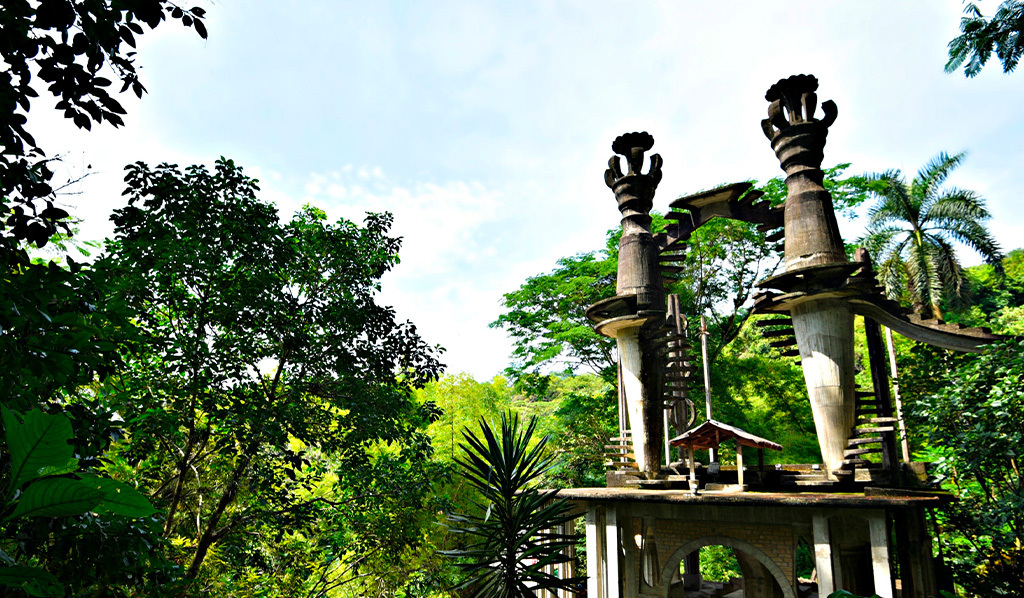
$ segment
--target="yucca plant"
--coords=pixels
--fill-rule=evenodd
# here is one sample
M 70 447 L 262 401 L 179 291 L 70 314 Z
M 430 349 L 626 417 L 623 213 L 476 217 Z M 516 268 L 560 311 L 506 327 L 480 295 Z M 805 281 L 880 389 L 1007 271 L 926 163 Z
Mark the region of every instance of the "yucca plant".
M 467 576 L 455 590 L 469 589 L 473 598 L 509 598 L 532 597 L 539 590 L 573 590 L 585 578 L 560 578 L 546 572 L 546 567 L 569 562 L 568 550 L 578 539 L 578 534 L 562 534 L 552 530 L 574 519 L 569 502 L 556 498 L 556 490 L 539 490 L 534 486 L 540 476 L 552 465 L 553 457 L 546 453 L 547 435 L 531 446 L 537 420 L 531 418 L 523 430 L 518 415 L 509 413 L 501 416 L 500 434 L 496 434 L 488 422 L 481 417 L 479 436 L 464 430 L 463 458 L 456 458 L 462 476 L 482 494 L 484 504 L 474 503 L 480 514 L 450 514 L 447 527 L 464 541 L 464 548 L 441 552 L 446 556 L 459 559 L 456 564 Z

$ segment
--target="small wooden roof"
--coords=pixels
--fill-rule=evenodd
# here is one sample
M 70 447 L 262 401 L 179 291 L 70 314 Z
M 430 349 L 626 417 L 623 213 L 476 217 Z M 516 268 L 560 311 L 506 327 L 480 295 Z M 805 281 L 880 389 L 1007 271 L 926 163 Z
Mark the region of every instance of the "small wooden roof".
M 782 450 L 782 446 L 776 443 L 749 433 L 741 429 L 713 420 L 708 420 L 698 426 L 672 439 L 669 443 L 675 447 L 683 446 L 687 447 L 691 446 L 695 449 L 717 448 L 723 440 L 735 439 L 740 445 L 762 449 Z

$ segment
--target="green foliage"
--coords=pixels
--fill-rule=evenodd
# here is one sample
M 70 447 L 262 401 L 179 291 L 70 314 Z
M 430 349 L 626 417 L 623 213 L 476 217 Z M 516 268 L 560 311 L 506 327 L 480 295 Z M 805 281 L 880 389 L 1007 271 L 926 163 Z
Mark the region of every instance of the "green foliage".
M 765 463 L 819 463 L 821 458 L 813 426 L 813 421 L 802 372 L 794 358 L 782 358 L 754 328 L 749 325 L 712 365 L 712 404 L 716 419 L 727 421 L 752 433 L 779 443 L 785 448 L 782 452 L 765 451 Z M 724 455 L 730 456 L 730 448 L 722 446 Z
M 732 548 L 720 545 L 711 545 L 700 547 L 700 572 L 704 580 L 715 582 L 727 582 L 734 578 L 743 578 L 739 565 Z
M 130 87 L 139 98 L 145 91 L 135 67 L 135 36 L 144 34 L 143 23 L 152 30 L 169 17 L 195 29 L 203 39 L 207 35 L 202 19 L 205 11 L 198 7 L 185 12 L 167 0 L 144 0 L 127 4 L 107 1 L 16 0 L 5 2 L 0 25 L 0 53 L 7 68 L 0 76 L 0 142 L 4 149 L 0 159 L 0 210 L 6 216 L 0 223 L 0 244 L 5 252 L 13 251 L 19 242 L 28 241 L 41 247 L 60 230 L 69 233 L 66 211 L 54 205 L 53 189 L 49 183 L 53 176 L 42 151 L 26 129 L 31 98 L 40 97 L 32 78 L 42 80 L 48 92 L 58 99 L 55 107 L 80 128 L 90 129 L 93 122 L 120 126 L 125 109 L 106 90 L 113 82 L 103 75 L 112 75 L 122 83 L 122 93 Z
M 960 307 L 948 306 L 945 315 L 946 320 L 972 326 L 988 327 L 998 334 L 1024 335 L 1024 272 L 1024 249 L 1015 249 L 1007 254 L 998 266 L 984 264 L 966 269 L 967 291 L 970 301 L 968 305 Z
M 544 366 L 558 364 L 569 373 L 586 367 L 608 379 L 614 379 L 613 340 L 596 335 L 584 311 L 595 302 L 614 295 L 616 266 L 612 250 L 585 253 L 560 259 L 555 270 L 548 274 L 528 278 L 518 290 L 505 294 L 503 301 L 506 310 L 490 327 L 503 327 L 513 340 L 515 347 L 512 354 L 513 364 L 506 372 L 513 378 L 532 372 L 536 373 Z
M 363 227 L 344 220 L 328 225 L 324 213 L 308 206 L 287 222 L 281 222 L 274 207 L 257 199 L 258 185 L 229 160 L 220 159 L 215 168 L 129 165 L 126 180 L 129 206 L 114 212 L 115 236 L 97 266 L 109 276 L 110 290 L 133 310 L 140 337 L 120 378 L 101 390 L 105 403 L 122 415 L 128 429 L 110 466 L 143 481 L 166 511 L 164 533 L 177 548 L 174 558 L 185 564 L 184 577 L 196 580 L 211 553 L 228 581 L 265 566 L 241 540 L 290 520 L 305 534 L 319 524 L 341 525 L 345 531 L 321 549 L 343 560 L 366 541 L 392 557 L 400 551 L 377 526 L 388 527 L 383 491 L 351 492 L 353 488 L 372 489 L 389 479 L 410 481 L 392 490 L 396 516 L 421 510 L 428 485 L 430 445 L 422 430 L 431 412 L 413 401 L 411 391 L 437 376 L 441 368 L 434 349 L 424 343 L 411 323 L 397 321 L 393 310 L 375 303 L 380 277 L 397 263 L 399 240 L 387 236 L 391 215 L 369 214 Z M 337 498 L 314 493 L 326 479 L 338 480 Z M 408 545 L 407 525 L 394 523 L 393 538 Z M 256 551 L 275 555 L 280 548 L 271 540 Z M 339 514 L 351 506 L 366 519 Z M 402 471 L 421 472 L 415 483 Z
M 416 398 L 420 404 L 433 406 L 439 412 L 427 428 L 436 458 L 452 464 L 457 454 L 462 431 L 482 419 L 493 419 L 509 408 L 513 397 L 513 390 L 506 379 L 499 376 L 488 382 L 478 382 L 466 373 L 446 375 L 416 391 Z
M 585 375 L 558 379 L 552 383 L 555 407 L 551 415 L 542 422 L 545 433 L 550 435 L 552 447 L 556 458 L 552 466 L 545 475 L 545 485 L 553 487 L 596 487 L 605 485 L 604 447 L 618 431 L 617 398 L 615 388 L 597 376 Z
M 88 402 L 69 403 L 69 395 L 116 370 L 131 315 L 116 298 L 106 299 L 103 276 L 68 257 L 47 263 L 31 257 L 27 249 L 56 245 L 58 253 L 67 251 L 74 222 L 58 204 L 49 160 L 28 131 L 30 100 L 40 95 L 39 82 L 57 101 L 55 107 L 80 128 L 90 129 L 93 123 L 122 124 L 123 109 L 107 90 L 115 77 L 141 97 L 134 56 L 135 36 L 171 17 L 205 35 L 201 8 L 184 11 L 163 0 L 143 0 L 126 4 L 101 0 L 16 0 L 4 3 L 0 23 L 0 52 L 5 68 L 0 78 L 0 233 L 0 396 L 5 407 L 23 412 L 29 427 L 48 417 L 56 418 L 61 436 L 73 428 L 75 435 L 58 450 L 69 458 L 36 471 L 34 462 L 4 452 L 0 459 L 20 463 L 7 492 L 24 488 L 4 525 L 0 544 L 22 564 L 5 561 L 0 578 L 32 595 L 95 594 L 113 596 L 147 593 L 167 579 L 149 517 L 134 519 L 115 515 L 132 507 L 140 514 L 144 499 L 128 486 L 110 486 L 115 482 L 89 476 L 117 429 L 108 412 Z M 7 434 L 20 430 L 23 421 L 14 415 L 4 417 Z M 23 439 L 8 438 L 10 449 L 21 450 Z M 26 563 L 46 563 L 54 577 Z M 73 499 L 57 507 L 57 496 Z M 73 516 L 50 516 L 73 511 L 81 513 Z M 82 512 L 92 502 L 94 511 Z
M 981 355 L 951 356 L 946 352 L 922 347 L 916 350 L 913 363 L 904 368 L 906 385 L 920 392 L 915 400 L 907 403 L 909 426 L 927 457 L 934 462 L 935 472 L 958 498 L 944 513 L 942 543 L 958 583 L 973 594 L 987 596 L 1016 596 L 1024 580 L 1024 552 L 1020 549 L 1024 534 L 1024 482 L 1020 474 L 1024 429 L 1020 416 L 1024 409 L 1024 340 L 1011 339 L 991 346 Z
M 964 274 L 952 242 L 961 242 L 974 250 L 991 264 L 998 264 L 1002 256 L 998 245 L 984 225 L 990 217 L 983 198 L 968 190 L 941 188 L 951 171 L 963 161 L 964 152 L 953 156 L 941 153 L 920 170 L 909 185 L 897 169 L 870 176 L 872 190 L 879 200 L 870 210 L 866 234 L 859 242 L 869 250 L 875 262 L 879 280 L 891 299 L 906 299 L 918 312 L 928 317 L 942 318 L 941 304 L 945 300 L 959 305 L 966 299 Z
M 145 497 L 132 487 L 114 480 L 89 476 L 79 471 L 79 461 L 73 455 L 71 422 L 62 414 L 48 415 L 37 409 L 22 415 L 3 407 L 2 414 L 7 449 L 11 458 L 11 471 L 6 483 L 2 512 L 6 515 L 0 521 L 5 539 L 17 536 L 17 530 L 23 530 L 23 520 L 30 518 L 64 518 L 92 511 L 109 515 L 144 517 L 154 514 L 155 510 Z M 0 549 L 0 558 L 7 567 L 0 569 L 0 585 L 20 588 L 31 596 L 64 596 L 64 585 L 52 574 L 41 567 L 25 564 L 25 560 L 33 561 L 31 550 L 14 551 L 14 557 Z M 21 557 L 23 564 L 17 564 L 16 557 Z
M 575 534 L 561 534 L 551 530 L 575 518 L 569 514 L 571 507 L 566 500 L 555 498 L 556 491 L 539 491 L 533 485 L 552 464 L 552 457 L 545 455 L 546 436 L 531 447 L 536 420 L 532 419 L 523 430 L 516 414 L 502 414 L 499 438 L 486 420 L 480 420 L 480 438 L 465 430 L 464 458 L 457 458 L 461 475 L 480 492 L 488 505 L 477 505 L 483 514 L 453 514 L 449 516 L 450 530 L 465 537 L 465 547 L 442 553 L 460 561 L 455 564 L 468 575 L 457 589 L 470 589 L 472 597 L 532 598 L 535 590 L 572 590 L 581 579 L 559 578 L 543 571 L 550 565 L 565 563 L 568 559 L 563 552 L 577 541 Z
M 0 391 L 9 407 L 26 410 L 91 382 L 93 377 L 109 375 L 119 363 L 117 348 L 126 338 L 122 332 L 129 327 L 130 314 L 117 298 L 103 296 L 103 274 L 73 262 L 66 269 L 54 264 L 33 264 L 23 248 L 9 253 L 0 252 L 0 258 L 9 260 L 3 265 L 8 274 L 0 279 Z M 76 427 L 90 424 L 76 422 Z
M 949 43 L 949 59 L 945 67 L 946 73 L 951 73 L 963 65 L 966 77 L 973 77 L 979 74 L 992 55 L 993 50 L 1002 64 L 1004 73 L 1010 73 L 1015 69 L 1024 50 L 1024 3 L 1020 0 L 1006 0 L 1000 4 L 991 19 L 986 19 L 976 4 L 971 3 L 966 6 L 964 11 L 967 16 L 961 18 L 960 28 L 961 34 Z
M 552 371 L 568 374 L 589 370 L 615 385 L 614 341 L 595 333 L 584 313 L 590 305 L 615 294 L 619 229 L 611 229 L 608 234 L 605 248 L 560 259 L 552 272 L 528 278 L 520 288 L 504 295 L 505 312 L 489 326 L 504 328 L 514 341 L 513 364 L 505 373 L 519 384 Z M 781 262 L 780 247 L 769 245 L 755 225 L 724 219 L 714 219 L 692 234 L 685 248 L 686 260 L 680 264 L 684 269 L 667 292 L 680 294 L 683 312 L 692 316 L 706 315 L 709 323 L 711 360 L 738 334 L 749 313 L 745 306 L 756 281 L 772 274 Z M 867 197 L 867 179 L 858 176 L 842 177 L 850 164 L 839 164 L 825 170 L 824 186 L 833 194 L 833 203 L 842 214 L 850 215 Z M 780 176 L 770 180 L 760 187 L 766 200 L 776 206 L 785 201 L 787 190 Z M 663 231 L 668 221 L 653 212 L 652 232 Z

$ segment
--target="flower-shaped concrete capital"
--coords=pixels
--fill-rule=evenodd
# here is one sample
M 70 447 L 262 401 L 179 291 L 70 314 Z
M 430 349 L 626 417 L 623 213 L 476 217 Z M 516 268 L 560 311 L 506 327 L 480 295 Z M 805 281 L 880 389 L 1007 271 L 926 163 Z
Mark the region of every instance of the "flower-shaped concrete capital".
M 626 157 L 628 167 L 628 171 L 623 175 L 619 155 L 611 157 L 605 175 L 605 182 L 615 193 L 621 211 L 625 212 L 646 214 L 650 211 L 655 190 L 662 177 L 662 158 L 657 153 L 650 156 L 650 168 L 647 174 L 642 173 L 644 154 L 652 148 L 654 143 L 653 136 L 646 132 L 631 132 L 618 136 L 612 144 L 612 148 L 615 153 Z
M 836 120 L 837 108 L 832 100 L 822 103 L 823 117 L 819 120 L 814 117 L 817 106 L 817 79 L 811 75 L 795 75 L 779 81 L 768 89 L 765 97 L 770 103 L 767 119 L 761 121 L 763 132 L 770 141 L 784 171 L 790 174 L 800 170 L 820 168 L 829 127 Z
M 772 141 L 782 132 L 792 126 L 809 123 L 819 123 L 825 130 L 835 121 L 837 114 L 837 107 L 831 100 L 824 102 L 821 106 L 825 116 L 820 120 L 813 118 L 817 105 L 816 91 L 818 87 L 818 80 L 812 75 L 795 75 L 779 81 L 768 89 L 765 98 L 771 103 L 768 112 L 768 118 L 762 121 L 762 127 L 767 138 Z

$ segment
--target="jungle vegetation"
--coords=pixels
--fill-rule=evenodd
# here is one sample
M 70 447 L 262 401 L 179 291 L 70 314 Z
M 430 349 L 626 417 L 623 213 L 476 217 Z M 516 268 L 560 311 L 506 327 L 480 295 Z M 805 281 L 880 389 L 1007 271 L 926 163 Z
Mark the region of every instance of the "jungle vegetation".
M 508 371 L 485 382 L 460 373 L 443 374 L 442 353 L 375 297 L 382 275 L 398 265 L 400 241 L 390 235 L 391 215 L 369 213 L 362 222 L 330 221 L 315 205 L 284 215 L 260 198 L 258 182 L 225 157 L 212 167 L 133 163 L 126 169 L 125 205 L 114 214 L 115 233 L 89 262 L 70 254 L 75 220 L 58 203 L 50 159 L 30 134 L 29 108 L 40 95 L 52 94 L 57 108 L 79 128 L 122 124 L 123 108 L 109 88 L 145 95 L 134 52 L 137 37 L 169 22 L 205 36 L 204 11 L 163 1 L 16 0 L 4 3 L 0 50 L 8 69 L 0 77 L 0 268 L 0 387 L 4 436 L 0 450 L 0 586 L 6 596 L 444 596 L 482 570 L 440 554 L 472 557 L 450 514 L 475 522 L 498 497 L 476 476 L 461 445 L 475 446 L 480 460 L 509 436 L 537 466 L 532 482 L 546 488 L 603 485 L 603 446 L 617 430 L 612 349 L 584 323 L 583 308 L 614 292 L 616 232 L 611 230 L 605 247 L 585 248 L 508 292 L 493 325 L 506 329 L 516 343 Z M 900 341 L 897 346 L 916 457 L 934 462 L 943 484 L 962 501 L 936 518 L 942 552 L 967 595 L 1012 595 L 1024 580 L 1020 514 L 1024 504 L 1020 459 L 1024 364 L 1020 341 L 1009 341 L 980 356 L 948 354 Z M 709 317 L 712 402 L 719 418 L 783 444 L 787 462 L 820 462 L 800 370 L 753 331 L 749 306 L 751 284 L 778 268 L 780 251 L 751 226 L 716 220 L 695 236 L 677 286 L 686 313 Z M 953 321 L 1024 335 L 1024 249 L 958 271 L 955 290 L 905 298 Z M 970 76 L 983 65 L 993 46 L 1007 71 L 1016 65 L 1013 29 L 1019 3 L 1007 1 L 994 20 L 965 21 L 962 45 Z M 826 184 L 842 214 L 885 213 L 886 193 L 904 183 L 898 175 L 848 176 L 844 163 L 827 170 Z M 506 431 L 474 445 L 463 432 L 499 427 L 504 415 Z M 551 452 L 534 452 L 513 423 L 518 418 Z M 775 178 L 760 186 L 773 202 L 783 201 L 784 184 Z M 40 259 L 37 249 L 56 245 L 61 259 Z M 963 216 L 984 228 L 978 211 Z

